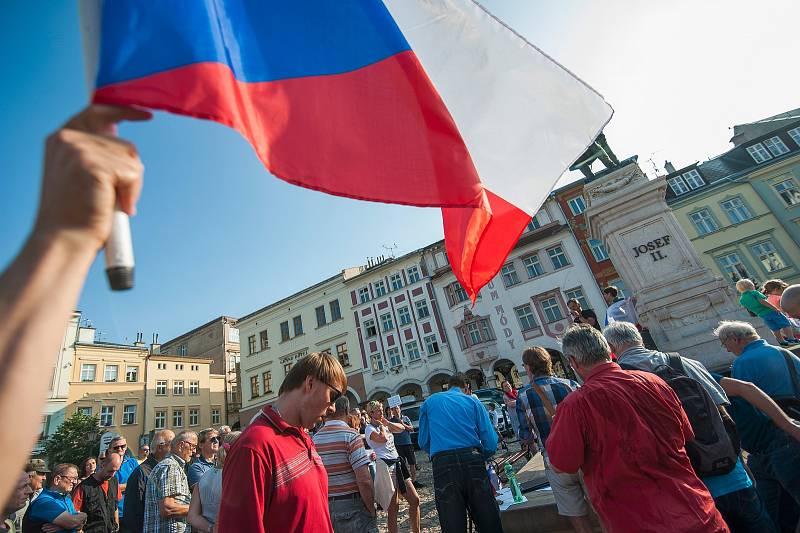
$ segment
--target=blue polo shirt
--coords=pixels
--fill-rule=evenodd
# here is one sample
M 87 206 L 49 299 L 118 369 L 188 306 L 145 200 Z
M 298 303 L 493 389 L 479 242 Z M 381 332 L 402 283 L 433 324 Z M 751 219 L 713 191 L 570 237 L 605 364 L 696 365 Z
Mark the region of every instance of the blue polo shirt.
M 765 339 L 759 339 L 749 343 L 735 360 L 732 367 L 732 377 L 739 380 L 752 382 L 771 397 L 795 396 L 784 353 L 788 352 L 800 377 L 800 359 L 791 352 L 780 347 L 769 345 Z
M 127 455 L 120 468 L 116 473 L 115 476 L 120 484 L 127 484 L 128 479 L 135 469 L 138 468 L 139 464 L 138 460 L 134 457 Z M 119 516 L 123 517 L 123 510 L 124 496 L 118 503 Z
M 202 455 L 187 468 L 187 477 L 190 489 L 201 479 L 204 474 L 214 466 L 214 462 L 206 461 Z
M 496 433 L 492 425 L 486 408 L 477 398 L 464 394 L 458 387 L 434 394 L 425 401 L 420 410 L 418 444 L 432 457 L 438 453 L 455 449 L 472 447 L 480 449 L 487 459 L 496 452 L 498 442 Z
M 71 514 L 78 514 L 69 495 L 60 493 L 49 489 L 44 489 L 39 496 L 30 505 L 28 512 L 28 519 L 33 522 L 41 524 L 50 523 L 65 511 Z M 56 532 L 59 533 L 76 533 L 75 529 L 69 530 L 63 529 Z

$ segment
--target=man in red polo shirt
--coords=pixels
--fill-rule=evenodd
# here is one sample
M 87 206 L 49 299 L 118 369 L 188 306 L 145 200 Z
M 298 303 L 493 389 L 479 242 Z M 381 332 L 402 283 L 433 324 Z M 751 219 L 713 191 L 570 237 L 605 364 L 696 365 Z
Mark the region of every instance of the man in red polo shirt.
M 608 532 L 646 532 L 703 533 L 728 532 L 727 527 L 707 489 L 695 474 L 685 450 L 685 442 L 694 438 L 690 424 L 675 393 L 663 380 L 650 373 L 624 371 L 610 359 L 610 348 L 602 334 L 593 328 L 573 326 L 563 336 L 562 350 L 585 384 L 569 395 L 558 406 L 546 446 L 551 464 L 558 471 L 572 473 L 582 470 L 591 501 Z
M 268 532 L 333 533 L 328 506 L 328 477 L 323 464 L 306 430 L 312 428 L 325 416 L 333 413 L 333 404 L 346 390 L 346 376 L 337 358 L 319 352 L 308 355 L 296 363 L 289 372 L 279 390 L 279 397 L 273 406 L 266 406 L 245 430 L 227 455 L 223 475 L 222 493 L 217 525 L 219 533 L 263 533 Z

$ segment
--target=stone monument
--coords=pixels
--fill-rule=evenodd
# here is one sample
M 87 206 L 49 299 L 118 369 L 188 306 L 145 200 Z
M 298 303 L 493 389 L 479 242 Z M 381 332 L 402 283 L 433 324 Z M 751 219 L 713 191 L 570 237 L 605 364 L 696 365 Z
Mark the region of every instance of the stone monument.
M 703 265 L 696 251 L 665 201 L 667 183 L 663 178 L 649 180 L 632 157 L 587 180 L 584 191 L 589 205 L 585 213 L 590 234 L 603 242 L 615 267 L 636 298 L 636 308 L 640 323 L 648 329 L 660 351 L 674 351 L 702 362 L 708 369 L 727 370 L 733 358 L 711 333 L 720 320 L 751 320 L 738 304 L 738 295 L 725 281 Z M 765 338 L 771 338 L 758 319 L 759 333 Z

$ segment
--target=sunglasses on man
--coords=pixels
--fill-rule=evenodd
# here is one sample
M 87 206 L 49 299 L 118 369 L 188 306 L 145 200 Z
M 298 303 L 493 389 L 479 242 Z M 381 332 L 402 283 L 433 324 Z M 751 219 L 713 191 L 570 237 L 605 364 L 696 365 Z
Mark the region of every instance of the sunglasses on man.
M 120 445 L 116 445 L 111 447 L 112 450 L 123 450 L 127 449 L 127 445 L 126 444 L 122 444 Z
M 334 392 L 330 395 L 330 399 L 329 403 L 332 404 L 336 402 L 339 398 L 343 396 L 343 392 L 340 391 L 335 387 L 326 382 L 327 381 L 319 380 Z

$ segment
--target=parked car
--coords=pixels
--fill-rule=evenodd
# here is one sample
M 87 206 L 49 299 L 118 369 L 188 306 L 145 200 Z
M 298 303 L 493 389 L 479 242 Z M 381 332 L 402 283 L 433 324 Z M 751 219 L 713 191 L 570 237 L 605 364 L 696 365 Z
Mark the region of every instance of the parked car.
M 499 419 L 499 430 L 505 437 L 515 437 L 513 429 L 510 420 L 510 415 L 505 405 L 503 391 L 499 389 L 489 388 L 474 390 L 473 393 L 488 407 L 488 403 L 491 402 L 495 404 L 496 408 L 500 414 Z

